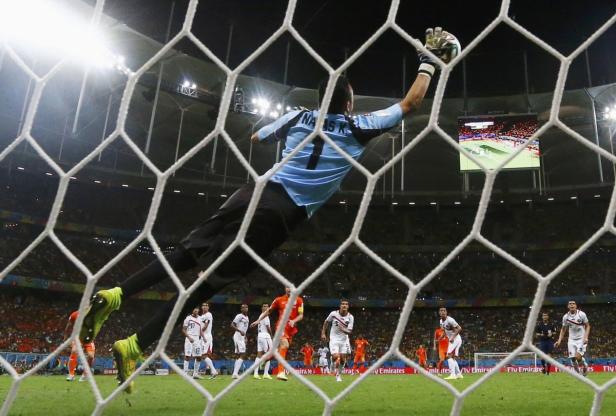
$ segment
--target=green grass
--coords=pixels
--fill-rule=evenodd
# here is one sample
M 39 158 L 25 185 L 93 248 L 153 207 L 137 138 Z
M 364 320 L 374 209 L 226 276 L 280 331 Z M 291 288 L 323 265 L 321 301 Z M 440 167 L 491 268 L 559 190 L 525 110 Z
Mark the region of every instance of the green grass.
M 493 140 L 478 140 L 476 141 L 462 141 L 462 146 L 468 151 L 487 168 L 494 169 L 507 158 L 508 158 L 515 149 L 506 145 Z M 537 169 L 540 165 L 540 158 L 528 149 L 525 149 L 505 166 L 506 169 L 514 169 L 527 168 L 532 167 Z M 478 170 L 479 166 L 461 153 L 460 156 L 460 162 L 461 170 Z
M 474 392 L 464 401 L 463 415 L 536 416 L 561 414 L 582 415 L 589 413 L 593 397 L 592 390 L 566 374 L 554 374 L 547 377 L 540 374 L 498 374 Z M 419 375 L 397 376 L 378 375 L 369 377 L 338 404 L 334 415 L 448 415 L 453 401 L 451 394 L 440 386 Z M 218 403 L 215 414 L 220 415 L 320 415 L 324 406 L 321 399 L 293 378 L 288 382 L 247 379 Z M 137 390 L 133 395 L 121 394 L 105 411 L 105 415 L 155 416 L 168 415 L 198 415 L 203 413 L 207 401 L 201 395 L 177 375 L 167 376 L 142 376 L 137 378 Z M 67 382 L 61 376 L 33 376 L 23 381 L 9 415 L 84 415 L 92 412 L 95 402 L 89 383 Z M 336 383 L 332 377 L 312 376 L 310 379 L 332 397 L 343 389 L 356 377 L 346 376 L 343 383 Z M 231 381 L 229 376 L 223 376 L 213 381 L 204 380 L 200 383 L 213 393 L 219 392 Z M 606 395 L 601 416 L 616 415 L 616 389 Z M 116 385 L 113 376 L 97 376 L 96 380 L 103 394 L 108 396 Z M 456 387 L 463 390 L 480 376 L 466 376 L 464 380 L 454 381 Z M 10 386 L 10 378 L 3 375 L 0 379 L 0 393 L 4 398 Z M 612 374 L 590 374 L 593 380 L 600 384 L 609 380 Z

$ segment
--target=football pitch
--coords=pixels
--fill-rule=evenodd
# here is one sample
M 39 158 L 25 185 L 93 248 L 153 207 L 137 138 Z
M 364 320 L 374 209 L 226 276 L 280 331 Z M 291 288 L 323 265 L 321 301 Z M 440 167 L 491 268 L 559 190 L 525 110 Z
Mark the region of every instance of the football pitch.
M 462 415 L 537 416 L 561 414 L 572 415 L 588 415 L 592 404 L 593 394 L 591 389 L 566 374 L 553 374 L 549 376 L 535 374 L 498 374 L 470 394 L 464 402 Z M 419 375 L 374 375 L 368 377 L 337 405 L 333 415 L 449 415 L 453 401 L 452 395 L 441 386 Z M 250 378 L 245 380 L 220 401 L 215 410 L 215 415 L 321 415 L 323 410 L 322 400 L 295 378 L 286 383 L 275 380 L 257 380 Z M 196 390 L 177 375 L 165 376 L 141 376 L 137 378 L 136 391 L 130 395 L 123 393 L 105 409 L 104 415 L 149 416 L 174 415 L 198 415 L 203 413 L 207 402 Z M 61 376 L 32 376 L 23 381 L 9 415 L 88 415 L 94 410 L 95 400 L 89 383 L 68 382 Z M 331 398 L 349 385 L 357 376 L 346 376 L 341 384 L 330 376 L 307 376 Z M 230 376 L 222 376 L 214 380 L 203 380 L 199 382 L 212 393 L 217 393 L 231 382 Z M 605 395 L 601 415 L 616 415 L 616 390 L 612 389 Z M 115 386 L 114 376 L 97 376 L 96 380 L 104 397 L 110 394 Z M 467 375 L 464 379 L 451 382 L 461 391 L 478 379 L 480 375 Z M 0 393 L 4 399 L 10 386 L 11 378 L 3 375 L 0 379 Z M 607 382 L 614 374 L 602 373 L 588 376 L 599 385 Z
M 476 158 L 488 169 L 494 169 L 514 152 L 515 148 L 511 147 L 496 140 L 467 140 L 460 142 L 461 146 Z M 540 168 L 540 158 L 527 148 L 526 148 L 503 168 L 508 169 Z M 460 152 L 460 168 L 462 171 L 469 170 L 478 170 L 480 167 Z

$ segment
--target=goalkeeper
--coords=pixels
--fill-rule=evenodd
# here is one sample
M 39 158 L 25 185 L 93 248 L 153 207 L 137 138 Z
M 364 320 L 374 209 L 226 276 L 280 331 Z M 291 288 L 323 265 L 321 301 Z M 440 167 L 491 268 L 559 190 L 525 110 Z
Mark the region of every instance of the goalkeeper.
M 312 216 L 338 189 L 343 179 L 352 166 L 343 156 L 317 136 L 274 174 L 264 189 L 245 238 L 246 243 L 261 257 L 266 257 L 283 242 L 295 227 Z M 324 133 L 355 160 L 360 157 L 369 141 L 396 126 L 406 114 L 418 108 L 422 102 L 437 67 L 426 54 L 419 52 L 420 64 L 417 77 L 405 97 L 399 102 L 383 110 L 353 117 L 353 90 L 348 80 L 341 76 L 337 80 L 324 123 Z M 248 183 L 236 191 L 218 210 L 215 214 L 192 231 L 166 258 L 173 270 L 180 272 L 192 269 L 203 270 L 210 266 L 235 239 L 252 196 L 254 185 Z M 118 287 L 98 291 L 93 297 L 80 333 L 80 339 L 85 343 L 92 342 L 111 313 L 130 300 L 132 296 L 160 282 L 168 276 L 161 263 L 156 260 L 138 272 L 129 277 Z M 143 351 L 159 338 L 177 300 L 177 296 L 153 311 L 150 320 L 132 335 L 113 344 L 112 351 L 117 366 L 119 383 L 124 382 L 135 369 L 136 360 L 140 358 Z M 256 132 L 250 139 L 255 143 L 269 143 L 281 140 L 287 140 L 283 155 L 287 155 L 314 130 L 319 110 L 299 110 L 290 112 Z M 206 300 L 226 286 L 251 272 L 257 265 L 243 249 L 237 248 L 217 268 L 213 274 L 191 294 L 179 315 L 179 321 L 199 302 Z M 426 31 L 426 47 L 446 63 L 459 53 L 459 45 L 454 37 L 437 28 Z M 319 101 L 323 99 L 326 83 L 322 83 L 319 89 Z M 133 387 L 129 385 L 126 391 L 130 393 Z

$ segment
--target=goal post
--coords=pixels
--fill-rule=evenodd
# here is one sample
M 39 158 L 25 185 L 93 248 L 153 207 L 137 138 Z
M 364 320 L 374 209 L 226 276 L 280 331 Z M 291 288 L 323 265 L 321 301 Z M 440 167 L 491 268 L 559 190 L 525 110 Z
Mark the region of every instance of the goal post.
M 474 367 L 475 371 L 479 371 L 482 368 L 490 368 L 495 366 L 504 359 L 509 357 L 512 353 L 510 352 L 482 352 L 478 353 L 474 353 Z M 510 361 L 509 365 L 518 366 L 537 367 L 537 353 L 528 351 L 526 352 L 521 352 L 515 355 L 512 361 Z

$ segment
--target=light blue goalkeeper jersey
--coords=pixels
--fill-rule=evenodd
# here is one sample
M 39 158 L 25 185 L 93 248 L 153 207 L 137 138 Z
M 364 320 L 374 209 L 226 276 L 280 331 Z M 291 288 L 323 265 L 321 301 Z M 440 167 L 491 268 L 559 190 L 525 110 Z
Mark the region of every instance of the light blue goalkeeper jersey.
M 352 167 L 349 161 L 336 151 L 333 147 L 317 136 L 293 157 L 273 176 L 271 180 L 282 185 L 297 206 L 305 206 L 309 217 L 338 190 L 342 181 Z M 401 121 L 403 113 L 399 104 L 395 104 L 385 109 L 363 115 L 349 117 L 341 114 L 328 114 L 324 120 L 323 130 L 334 143 L 356 160 L 361 156 L 369 140 L 382 134 L 394 127 Z M 270 124 L 261 128 L 257 134 L 260 141 L 271 142 L 286 139 L 283 158 L 292 152 L 300 142 L 314 130 L 318 114 L 317 110 L 291 111 Z

